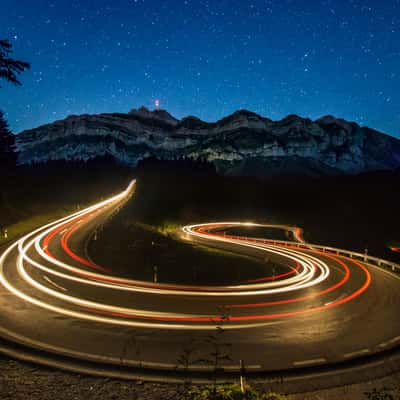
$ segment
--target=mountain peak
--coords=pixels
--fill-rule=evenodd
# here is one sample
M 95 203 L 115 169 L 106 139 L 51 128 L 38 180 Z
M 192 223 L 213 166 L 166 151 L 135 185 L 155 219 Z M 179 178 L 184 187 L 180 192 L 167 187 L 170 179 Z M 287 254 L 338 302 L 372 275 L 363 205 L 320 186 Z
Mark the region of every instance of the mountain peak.
M 358 128 L 360 126 L 354 122 L 350 122 L 345 120 L 341 118 L 338 118 L 332 115 L 326 115 L 316 120 L 315 122 L 320 125 L 323 126 L 335 125 L 343 129 L 347 132 L 351 132 L 354 128 Z
M 152 111 L 145 107 L 146 106 L 141 106 L 141 107 L 137 109 L 133 109 L 128 112 L 129 115 L 139 116 L 140 117 L 148 119 L 156 119 L 161 120 L 168 123 L 172 125 L 176 125 L 179 121 L 179 120 L 172 116 L 170 113 L 163 109 L 156 109 Z
M 295 123 L 300 122 L 302 123 L 307 122 L 307 123 L 311 122 L 311 119 L 302 117 L 296 114 L 290 114 L 280 120 L 279 122 L 286 124 L 287 123 Z

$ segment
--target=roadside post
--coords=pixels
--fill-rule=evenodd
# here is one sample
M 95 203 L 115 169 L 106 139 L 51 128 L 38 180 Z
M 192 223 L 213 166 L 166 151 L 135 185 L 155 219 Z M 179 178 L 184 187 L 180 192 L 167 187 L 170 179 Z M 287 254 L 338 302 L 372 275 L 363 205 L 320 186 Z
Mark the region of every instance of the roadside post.
M 242 360 L 240 360 L 240 381 L 241 393 L 245 393 L 245 388 L 246 384 L 245 377 L 245 370 L 244 361 Z

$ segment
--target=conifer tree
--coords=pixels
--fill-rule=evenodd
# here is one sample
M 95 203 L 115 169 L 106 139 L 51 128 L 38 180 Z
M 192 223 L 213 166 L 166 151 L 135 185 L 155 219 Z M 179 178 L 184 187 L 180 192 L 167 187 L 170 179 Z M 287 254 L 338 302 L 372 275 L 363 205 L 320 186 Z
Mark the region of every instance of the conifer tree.
M 22 85 L 18 78 L 18 75 L 30 68 L 30 64 L 26 62 L 13 59 L 11 55 L 13 52 L 11 43 L 6 39 L 0 39 L 0 79 L 4 79 L 9 82 L 20 87 Z M 9 129 L 7 121 L 5 119 L 3 111 L 0 110 L 0 165 L 11 166 L 15 165 L 16 157 L 14 149 L 15 140 L 14 136 Z
M 15 164 L 14 140 L 14 136 L 9 129 L 7 121 L 5 120 L 3 111 L 0 110 L 0 165 L 4 166 L 11 166 Z
M 26 70 L 30 68 L 30 64 L 26 62 L 13 59 L 10 56 L 13 51 L 12 48 L 12 44 L 6 39 L 0 39 L 0 78 L 4 79 L 12 84 L 20 86 L 21 82 L 19 81 L 17 76 Z

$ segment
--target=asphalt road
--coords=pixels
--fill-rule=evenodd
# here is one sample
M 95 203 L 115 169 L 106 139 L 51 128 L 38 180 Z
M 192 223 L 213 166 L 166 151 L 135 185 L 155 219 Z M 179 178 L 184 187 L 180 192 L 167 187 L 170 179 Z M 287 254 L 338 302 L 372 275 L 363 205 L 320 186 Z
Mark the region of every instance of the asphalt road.
M 243 359 L 248 371 L 274 371 L 323 365 L 375 354 L 400 344 L 400 322 L 398 315 L 400 304 L 400 279 L 395 275 L 353 259 L 319 252 L 314 249 L 298 249 L 271 244 L 258 239 L 226 235 L 230 227 L 240 227 L 240 222 L 216 223 L 184 227 L 181 239 L 247 254 L 281 264 L 279 275 L 270 274 L 237 286 L 201 287 L 134 281 L 113 276 L 113 265 L 101 266 L 92 262 L 86 251 L 88 240 L 95 240 L 96 231 L 134 194 L 133 183 L 119 195 L 27 235 L 2 254 L 0 261 L 0 334 L 25 345 L 72 357 L 117 365 L 130 365 L 163 370 L 190 365 L 193 370 L 208 370 L 216 353 L 220 359 L 217 363 L 227 371 L 236 370 Z M 301 232 L 294 230 L 294 236 L 301 241 Z

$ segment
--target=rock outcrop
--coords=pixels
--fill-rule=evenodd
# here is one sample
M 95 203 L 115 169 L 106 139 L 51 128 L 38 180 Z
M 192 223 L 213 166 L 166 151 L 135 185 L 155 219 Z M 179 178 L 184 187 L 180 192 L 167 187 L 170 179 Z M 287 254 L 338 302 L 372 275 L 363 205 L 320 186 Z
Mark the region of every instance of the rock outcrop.
M 215 165 L 218 171 L 223 174 L 248 175 L 306 174 L 311 175 L 353 173 L 375 170 L 395 169 L 400 167 L 400 140 L 366 127 L 331 116 L 326 116 L 314 121 L 291 114 L 280 121 L 273 121 L 246 110 L 240 110 L 214 123 L 209 123 L 192 116 L 178 120 L 164 110 L 150 111 L 143 107 L 125 114 L 119 113 L 92 115 L 69 116 L 65 119 L 22 132 L 15 137 L 19 164 L 44 163 L 50 160 L 87 160 L 100 156 L 110 155 L 122 163 L 134 166 L 141 160 L 150 157 L 164 159 L 187 158 L 207 160 Z

